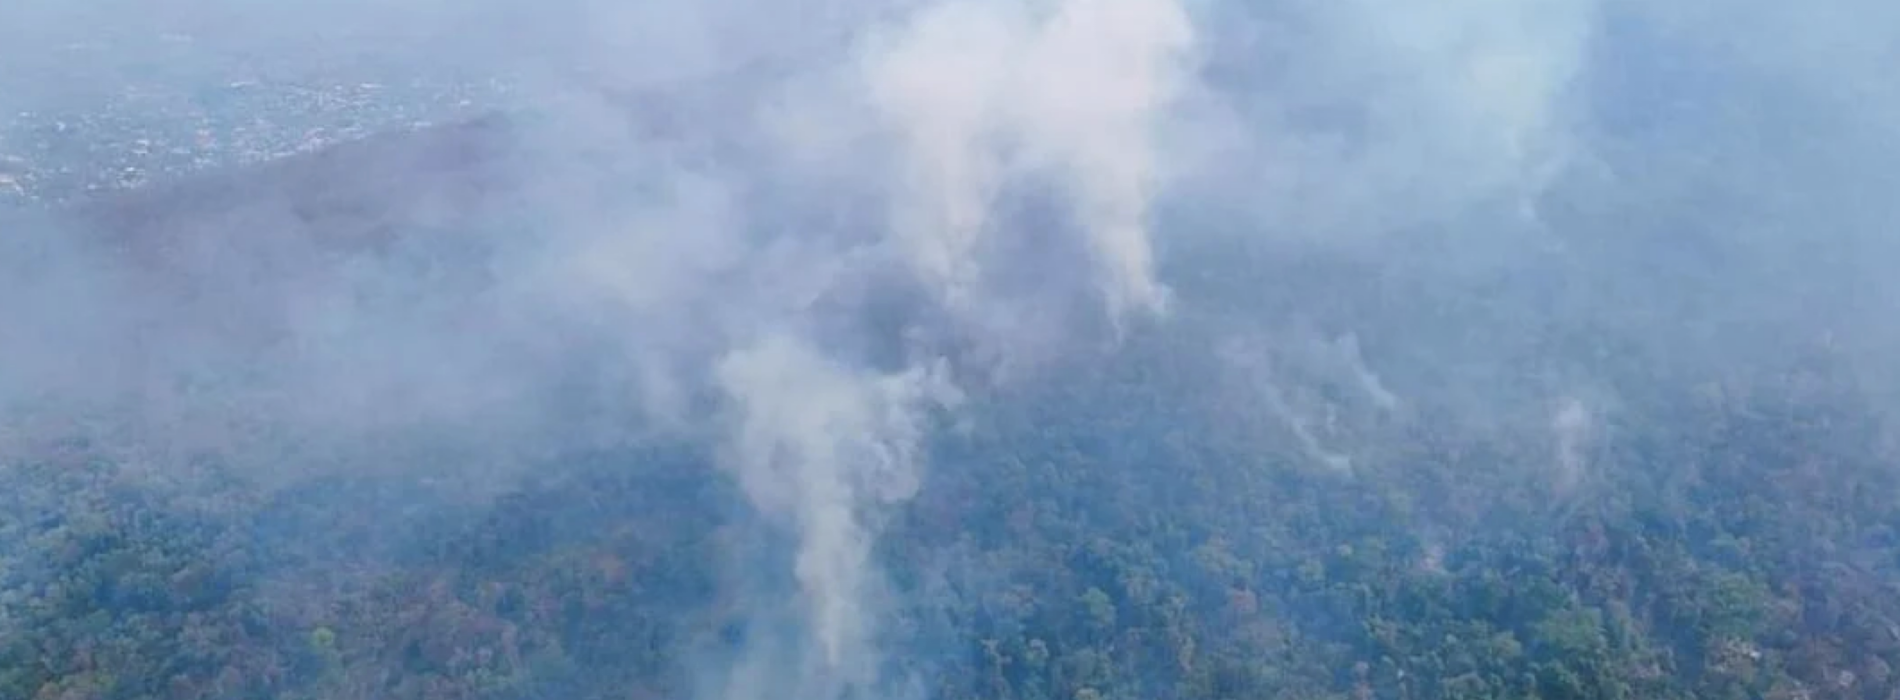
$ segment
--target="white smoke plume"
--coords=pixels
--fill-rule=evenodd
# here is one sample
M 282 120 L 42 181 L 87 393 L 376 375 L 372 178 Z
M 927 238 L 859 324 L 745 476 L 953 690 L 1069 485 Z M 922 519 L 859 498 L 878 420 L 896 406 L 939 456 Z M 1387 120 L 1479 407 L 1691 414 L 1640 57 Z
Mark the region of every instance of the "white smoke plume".
M 1160 131 L 1193 74 L 1194 29 L 1184 8 L 1174 0 L 1066 0 L 1041 4 L 992 0 L 951 0 L 923 10 L 905 26 L 883 39 L 863 62 L 872 101 L 902 141 L 904 189 L 892 226 L 906 243 L 913 266 L 953 307 L 963 305 L 979 273 L 981 240 L 992 232 L 994 204 L 1000 189 L 1034 175 L 1050 176 L 1064 193 L 1086 239 L 1109 315 L 1163 310 L 1166 289 L 1156 280 L 1148 217 L 1157 186 Z
M 900 150 L 889 158 L 901 179 L 884 232 L 922 286 L 956 318 L 981 324 L 993 301 L 975 296 L 985 279 L 985 238 L 1022 235 L 994 211 L 999 192 L 1031 174 L 1052 174 L 1095 258 L 1052 262 L 1091 266 L 1110 314 L 1160 310 L 1163 294 L 1154 274 L 1146 228 L 1154 174 L 1153 131 L 1168 109 L 1180 55 L 1192 38 L 1185 17 L 1173 3 L 1063 2 L 1044 10 L 1017 3 L 954 1 L 922 9 L 856 55 L 871 122 L 894 132 Z M 813 650 L 798 661 L 799 687 L 822 694 L 867 688 L 875 679 L 877 611 L 866 606 L 877 570 L 870 557 L 878 506 L 909 498 L 917 487 L 923 408 L 945 404 L 957 394 L 940 366 L 915 362 L 892 374 L 849 367 L 812 340 L 778 333 L 737 349 L 719 362 L 717 380 L 739 412 L 730 465 L 756 505 L 799 535 L 796 570 Z M 740 693 L 763 689 L 738 683 Z
M 1163 311 L 1166 293 L 1155 277 L 1147 219 L 1157 185 L 1157 136 L 1188 73 L 1193 31 L 1182 8 L 1171 0 L 1065 0 L 1045 6 L 989 0 L 952 0 L 921 9 L 869 39 L 844 72 L 846 89 L 861 91 L 862 116 L 846 105 L 779 104 L 777 114 L 821 114 L 835 121 L 893 134 L 897 152 L 884 155 L 900 179 L 877 240 L 824 254 L 797 256 L 795 261 L 885 260 L 874 251 L 894 251 L 921 287 L 970 333 L 994 333 L 993 314 L 1012 300 L 985 298 L 986 240 L 1033 234 L 997 212 L 999 193 L 1031 177 L 1050 180 L 1092 257 L 1046 261 L 1089 268 L 1108 316 Z M 782 331 L 741 343 L 719 361 L 714 374 L 737 414 L 730 466 L 756 506 L 799 536 L 796 569 L 813 651 L 799 659 L 800 687 L 819 694 L 866 689 L 875 679 L 877 610 L 867 607 L 877 570 L 870 556 L 880 506 L 910 498 L 916 488 L 926 407 L 951 405 L 958 393 L 940 363 L 925 353 L 892 373 L 857 368 L 815 339 Z M 836 149 L 838 140 L 784 137 L 815 134 L 812 129 L 777 125 L 774 134 L 793 149 L 786 161 L 821 170 L 801 177 L 828 178 L 830 163 L 811 154 Z M 774 295 L 780 299 L 818 300 L 858 278 L 842 270 L 805 293 Z M 802 317 L 810 306 L 795 303 L 776 324 Z M 771 690 L 740 683 L 727 693 Z M 1010 338 L 987 339 L 1008 348 Z
M 748 497 L 769 517 L 795 531 L 799 542 L 795 575 L 808 610 L 813 652 L 807 680 L 864 685 L 875 666 L 869 664 L 875 611 L 865 609 L 874 570 L 870 549 L 879 508 L 911 498 L 918 487 L 917 461 L 925 427 L 919 411 L 931 404 L 948 406 L 957 396 L 937 368 L 913 367 L 899 374 L 882 375 L 842 366 L 805 342 L 788 335 L 772 335 L 723 358 L 717 369 L 719 384 L 733 400 L 736 424 L 729 462 Z
M 257 5 L 208 0 L 169 14 L 124 1 L 90 10 L 48 5 L 15 8 L 0 35 L 55 42 L 123 37 L 101 74 L 161 63 L 182 92 L 358 71 L 381 82 L 420 72 L 512 75 L 535 117 L 519 121 L 520 143 L 487 174 L 400 173 L 336 196 L 429 202 L 485 178 L 520 184 L 490 196 L 424 206 L 433 227 L 494 223 L 494 228 L 398 252 L 330 254 L 296 234 L 324 235 L 293 196 L 268 193 L 244 204 L 244 227 L 282 234 L 241 239 L 201 222 L 162 235 L 194 235 L 193 247 L 168 248 L 182 263 L 125 285 L 189 275 L 211 292 L 169 306 L 105 284 L 23 289 L 45 304 L 43 343 L 0 339 L 0 352 L 35 363 L 0 373 L 11 406 L 70 366 L 69 396 L 109 396 L 150 424 L 138 440 L 202 434 L 196 445 L 268 444 L 287 433 L 310 445 L 368 443 L 411 431 L 464 436 L 475 454 L 549 433 L 605 443 L 667 430 L 722 440 L 720 462 L 766 522 L 796 537 L 795 601 L 760 602 L 760 608 L 795 608 L 808 653 L 766 649 L 734 662 L 733 676 L 771 671 L 762 682 L 728 682 L 727 695 L 833 697 L 869 691 L 880 680 L 878 572 L 872 553 L 884 512 L 917 490 L 932 415 L 1021 349 L 1059 346 L 1070 306 L 1035 297 L 1071 282 L 1103 318 L 1162 313 L 1169 294 L 1158 279 L 1149 219 L 1165 173 L 1162 145 L 1179 97 L 1193 90 L 1197 29 L 1179 0 L 950 0 L 898 3 L 845 0 L 781 9 L 755 3 L 643 5 L 567 0 L 537 6 L 503 1 Z M 39 346 L 127 335 L 104 309 L 155 320 L 147 347 L 77 354 Z M 185 394 L 166 389 L 186 369 L 232 385 Z M 597 415 L 537 415 L 578 390 Z M 76 268 L 138 265 L 87 251 L 65 257 Z M 431 270 L 447 266 L 471 274 L 464 286 L 442 293 Z M 134 352 L 121 380 L 80 366 L 108 365 L 113 352 Z M 378 231 L 380 210 L 345 213 L 365 231 Z M 1032 221 L 1018 214 L 1025 198 L 1058 213 Z M 958 356 L 960 343 L 988 348 L 981 362 Z M 902 307 L 886 320 L 861 319 L 882 304 Z M 993 283 L 1006 275 L 1035 278 L 1016 289 Z M 449 263 L 453 246 L 485 250 Z M 302 272 L 321 258 L 336 274 Z M 233 313 L 272 332 L 247 333 Z M 347 460 L 309 456 L 310 469 Z
M 872 692 L 879 664 L 879 519 L 918 489 L 933 412 L 983 388 L 987 366 L 1074 342 L 1061 321 L 1081 307 L 1044 298 L 1085 287 L 1089 310 L 1117 322 L 1181 309 L 1189 280 L 1209 273 L 1239 278 L 1226 295 L 1300 297 L 1308 289 L 1262 269 L 1260 239 L 1357 257 L 1366 280 L 1433 264 L 1452 270 L 1418 287 L 1483 308 L 1383 321 L 1399 331 L 1327 324 L 1339 344 L 1243 343 L 1236 390 L 1254 390 L 1241 421 L 1266 418 L 1318 461 L 1356 469 L 1378 455 L 1352 438 L 1402 414 L 1452 404 L 1482 418 L 1511 411 L 1499 397 L 1542 395 L 1517 372 L 1558 351 L 1535 347 L 1546 314 L 1651 339 L 1688 366 L 1762 347 L 1824 321 L 1873 364 L 1894 347 L 1891 221 L 1896 92 L 1887 74 L 1893 11 L 1811 12 L 1783 3 L 1458 0 L 1436 3 L 1117 0 L 830 0 L 818 3 L 435 0 L 255 3 L 25 0 L 0 5 L 0 116 L 54 110 L 118 89 L 101 75 L 160 75 L 185 93 L 261 81 L 316 81 L 329 70 L 378 81 L 425 73 L 522 75 L 536 121 L 499 178 L 524 183 L 508 196 L 453 198 L 467 183 L 432 172 L 381 173 L 373 184 L 387 200 L 443 199 L 442 211 L 487 205 L 513 229 L 466 236 L 497 248 L 454 293 L 421 277 L 438 252 L 330 267 L 323 245 L 222 246 L 214 224 L 179 269 L 137 274 L 63 237 L 53 253 L 0 247 L 0 403 L 54 423 L 50 400 L 127 407 L 149 426 L 139 437 L 229 448 L 253 425 L 261 443 L 367 443 L 412 429 L 464 441 L 467 452 L 542 439 L 583 419 L 546 416 L 545 384 L 577 385 L 597 405 L 583 431 L 606 442 L 653 429 L 716 436 L 725 468 L 766 521 L 794 536 L 797 591 L 761 607 L 796 609 L 804 652 L 764 649 L 734 662 L 728 696 L 820 699 Z M 1479 289 L 1461 262 L 1526 264 L 1521 229 L 1472 213 L 1513 208 L 1541 221 L 1540 198 L 1571 162 L 1600 156 L 1622 167 L 1596 184 L 1611 194 L 1570 209 L 1602 220 L 1567 241 L 1600 257 L 1547 265 L 1569 282 L 1504 280 L 1550 296 L 1543 306 Z M 1595 399 L 1536 427 L 1557 436 L 1557 462 L 1583 472 L 1605 422 Z M 275 193 L 227 228 L 294 229 L 301 215 Z M 1771 120 L 1751 117 L 1788 100 L 1727 104 L 1769 78 L 1808 98 Z M 1848 241 L 1847 264 L 1792 269 L 1811 240 Z M 155 290 L 169 275 L 199 282 L 206 292 L 181 302 Z M 0 192 L 31 184 L 15 158 L 0 152 Z M 1212 223 L 1160 240 L 1155 218 L 1178 215 Z M 1339 409 L 1307 386 L 1328 381 L 1354 388 Z M 1453 230 L 1429 247 L 1394 244 L 1432 225 Z M 1726 258 L 1677 244 L 1694 234 L 1728 243 Z M 112 125 L 89 123 L 57 132 L 63 145 Z M 1249 245 L 1188 249 L 1224 231 Z M 1322 316 L 1351 302 L 1296 298 Z M 1643 55 L 1668 50 L 1703 74 Z M 1678 274 L 1719 258 L 1701 283 Z M 261 318 L 282 344 L 242 327 Z M 214 117 L 187 113 L 187 135 Z M 347 212 L 375 231 L 376 211 Z M 961 343 L 995 353 L 972 362 Z

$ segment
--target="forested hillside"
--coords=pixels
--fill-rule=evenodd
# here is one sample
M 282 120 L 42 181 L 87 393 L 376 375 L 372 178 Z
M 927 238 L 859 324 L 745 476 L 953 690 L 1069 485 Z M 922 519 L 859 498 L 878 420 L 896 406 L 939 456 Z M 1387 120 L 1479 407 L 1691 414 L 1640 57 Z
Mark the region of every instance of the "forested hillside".
M 1900 700 L 1900 261 L 1898 10 L 1867 0 L 1822 9 L 1767 1 L 828 0 L 824 3 L 514 0 L 124 2 L 0 4 L 0 700 Z
M 1206 340 L 1191 329 L 1154 329 L 1107 356 L 1077 355 L 1047 381 L 982 397 L 974 422 L 935 441 L 929 482 L 878 544 L 900 603 L 887 634 L 896 676 L 936 698 L 1890 698 L 1900 684 L 1900 597 L 1893 588 L 1898 517 L 1892 439 L 1846 377 L 1820 359 L 1733 382 L 1655 383 L 1630 390 L 1612 428 L 1590 449 L 1588 473 L 1562 479 L 1546 436 L 1478 432 L 1427 414 L 1361 424 L 1383 447 L 1342 470 L 1307 453 L 1277 425 L 1234 426 L 1220 404 L 1199 400 L 1230 383 L 1203 362 L 1183 363 Z M 695 692 L 696 672 L 751 636 L 773 634 L 721 602 L 721 567 L 754 566 L 781 555 L 690 444 L 555 458 L 493 500 L 474 502 L 375 477 L 321 480 L 266 495 L 219 464 L 151 469 L 70 444 L 7 466 L 4 696 L 27 698 L 582 698 L 677 697 Z

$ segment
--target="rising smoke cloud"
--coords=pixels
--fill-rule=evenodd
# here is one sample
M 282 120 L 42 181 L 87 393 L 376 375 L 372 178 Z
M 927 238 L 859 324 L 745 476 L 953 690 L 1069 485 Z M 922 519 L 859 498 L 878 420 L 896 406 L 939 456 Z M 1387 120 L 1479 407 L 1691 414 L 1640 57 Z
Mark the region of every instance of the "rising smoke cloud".
M 414 47 L 360 60 L 398 73 L 412 61 L 508 68 L 548 81 L 529 88 L 548 124 L 523 138 L 531 151 L 504 166 L 532 171 L 510 205 L 532 245 L 478 233 L 475 246 L 510 254 L 486 261 L 490 281 L 443 309 L 417 278 L 443 250 L 419 250 L 421 268 L 367 258 L 317 286 L 275 286 L 261 313 L 281 315 L 282 342 L 255 341 L 219 324 L 197 324 L 160 335 L 135 386 L 100 379 L 104 392 L 171 427 L 216 420 L 218 400 L 275 424 L 266 434 L 320 434 L 340 444 L 413 427 L 492 428 L 517 436 L 538 382 L 553 381 L 571 350 L 542 337 L 598 338 L 611 357 L 589 359 L 594 381 L 631 392 L 642 429 L 720 434 L 720 461 L 765 521 L 795 536 L 796 613 L 810 649 L 779 659 L 771 649 L 734 661 L 734 676 L 770 671 L 765 682 L 726 682 L 725 695 L 766 697 L 790 686 L 813 698 L 866 693 L 879 682 L 873 544 L 888 508 L 915 495 L 931 418 L 987 373 L 975 368 L 953 377 L 947 347 L 905 340 L 918 333 L 965 337 L 990 348 L 989 362 L 1006 364 L 1022 341 L 1001 317 L 1028 302 L 990 282 L 1024 250 L 1083 284 L 1098 313 L 1114 322 L 1166 309 L 1149 233 L 1152 203 L 1162 184 L 1160 141 L 1177 97 L 1193 82 L 1195 27 L 1175 0 L 1017 2 L 958 0 L 912 7 L 827 6 L 796 36 L 771 35 L 752 8 L 718 6 L 670 14 L 588 2 L 537 14 L 503 4 L 292 7 L 269 11 L 210 3 L 163 18 L 126 7 L 118 14 L 40 8 L 39 22 L 74 29 L 96 23 L 124 30 L 147 18 L 213 54 L 246 55 L 279 40 L 309 46 L 297 24 L 353 47 L 387 47 L 393 38 L 443 48 L 433 60 Z M 186 274 L 256 296 L 255 270 L 294 266 L 323 252 L 293 239 L 269 249 L 214 236 L 187 250 Z M 697 132 L 673 139 L 629 132 L 622 93 L 652 90 L 671 100 L 681 89 L 704 96 Z M 262 371 L 241 389 L 182 398 L 152 384 L 209 358 Z M 922 291 L 923 305 L 880 325 L 853 320 L 866 305 L 907 287 Z M 1057 214 L 1031 225 L 1007 211 L 1006 190 L 1039 190 Z M 514 20 L 524 43 L 583 38 L 551 60 L 508 63 L 533 53 L 494 32 Z M 119 310 L 133 301 L 122 290 L 97 285 L 68 297 L 68 309 Z M 872 363 L 862 348 L 894 334 L 897 355 Z M 750 152 L 736 162 L 683 163 L 725 147 Z M 159 305 L 139 312 L 171 327 L 181 312 Z M 1072 242 L 1047 251 L 1011 240 L 1039 236 Z M 476 31 L 460 40 L 426 36 L 430 26 Z M 838 218 L 839 207 L 864 201 L 879 213 Z M 503 56 L 480 56 L 469 48 L 495 41 Z M 255 216 L 262 226 L 290 225 L 294 217 Z M 109 320 L 74 327 L 117 330 Z
M 1244 279 L 1208 307 L 1303 295 L 1268 257 L 1343 256 L 1342 272 L 1418 283 L 1356 307 L 1375 321 L 1336 320 L 1324 337 L 1353 339 L 1324 352 L 1268 342 L 1291 326 L 1214 316 L 1217 351 L 1246 371 L 1289 364 L 1256 356 L 1279 351 L 1362 387 L 1365 417 L 1452 404 L 1479 423 L 1563 394 L 1575 376 L 1609 371 L 1586 352 L 1536 347 L 1545 316 L 1643 339 L 1668 363 L 1689 366 L 1763 354 L 1825 329 L 1867 359 L 1894 345 L 1894 291 L 1868 253 L 1893 253 L 1892 200 L 1873 197 L 1894 147 L 1892 82 L 1869 66 L 1891 64 L 1890 24 L 1795 12 L 1770 3 L 1657 5 L 1611 0 L 1271 3 L 1104 0 L 768 3 L 448 2 L 204 3 L 16 3 L 0 11 L 0 44 L 28 70 L 0 71 L 0 112 L 48 110 L 146 64 L 176 85 L 223 84 L 252 69 L 279 77 L 507 74 L 524 80 L 518 152 L 495 161 L 515 188 L 475 209 L 478 282 L 452 288 L 420 281 L 448 252 L 356 257 L 333 276 L 297 273 L 330 253 L 305 244 L 222 246 L 216 229 L 183 274 L 211 292 L 175 307 L 123 259 L 52 234 L 7 240 L 0 362 L 0 403 L 48 414 L 46 396 L 109 406 L 162 427 L 134 433 L 141 442 L 186 441 L 264 459 L 238 445 L 373 443 L 412 430 L 498 454 L 665 433 L 714 436 L 723 468 L 766 522 L 792 535 L 801 652 L 766 649 L 733 662 L 727 698 L 866 694 L 878 685 L 879 575 L 872 552 L 882 519 L 919 489 L 935 415 L 1071 344 L 1071 316 L 1098 315 L 1118 327 L 1179 312 L 1177 286 L 1214 272 Z M 1698 112 L 1643 90 L 1716 103 L 1742 101 L 1762 81 L 1796 85 L 1814 113 L 1775 113 L 1796 124 L 1845 125 L 1823 149 L 1717 108 Z M 1343 465 L 1350 450 L 1322 438 L 1324 400 L 1254 371 L 1266 419 L 1282 421 L 1314 456 Z M 1704 71 L 1619 71 L 1618 57 L 1671 52 Z M 553 409 L 549 386 L 583 386 L 591 416 Z M 273 321 L 271 342 L 223 324 L 240 311 Z M 420 198 L 426 173 L 388 179 L 386 199 Z M 1728 269 L 1716 270 L 1681 240 L 1719 238 Z M 1577 419 L 1535 426 L 1579 455 Z M 1819 235 L 1846 264 L 1793 254 Z M 1699 130 L 1698 152 L 1650 148 Z M 1716 210 L 1670 219 L 1671 196 Z M 631 124 L 668 109 L 675 117 L 659 128 Z M 1696 274 L 1644 275 L 1659 260 Z M 298 469 L 342 468 L 328 456 L 300 461 Z M 1483 300 L 1449 312 L 1421 300 Z M 1296 298 L 1285 305 L 1308 310 L 1339 300 Z M 1521 364 L 1554 379 L 1516 382 Z M 1736 58 L 1738 35 L 1765 49 Z
M 1102 293 L 1112 315 L 1162 310 L 1166 294 L 1155 277 L 1148 216 L 1157 185 L 1160 129 L 1192 73 L 1193 28 L 1183 6 L 1172 0 L 1117 2 L 1074 0 L 1039 9 L 1004 2 L 949 2 L 927 9 L 865 65 L 874 103 L 900 133 L 907 187 L 892 226 L 908 243 L 913 266 L 954 306 L 968 296 L 981 237 L 988 234 L 999 189 L 1029 172 L 1053 171 L 1086 235 Z
M 1043 175 L 1065 201 L 1090 258 L 1045 262 L 1089 268 L 1107 315 L 1162 311 L 1165 295 L 1155 275 L 1147 231 L 1149 206 L 1155 186 L 1156 133 L 1187 70 L 1192 31 L 1181 8 L 1170 2 L 1117 3 L 1077 0 L 1040 8 L 993 2 L 950 2 L 926 8 L 876 36 L 869 48 L 853 54 L 862 93 L 872 131 L 893 131 L 899 150 L 888 158 L 900 184 L 873 249 L 891 241 L 918 284 L 959 323 L 984 333 L 984 305 L 1011 301 L 976 297 L 984 278 L 984 238 L 1024 235 L 996 212 L 1000 192 L 1015 178 Z M 865 610 L 877 505 L 908 499 L 917 487 L 923 409 L 957 395 L 940 359 L 925 355 L 892 374 L 840 368 L 818 340 L 773 333 L 731 351 L 715 368 L 718 384 L 741 410 L 732 467 L 756 505 L 791 524 L 801 540 L 796 565 L 814 648 L 797 673 L 808 682 L 832 678 L 846 690 L 867 688 L 877 664 L 874 644 L 875 611 Z

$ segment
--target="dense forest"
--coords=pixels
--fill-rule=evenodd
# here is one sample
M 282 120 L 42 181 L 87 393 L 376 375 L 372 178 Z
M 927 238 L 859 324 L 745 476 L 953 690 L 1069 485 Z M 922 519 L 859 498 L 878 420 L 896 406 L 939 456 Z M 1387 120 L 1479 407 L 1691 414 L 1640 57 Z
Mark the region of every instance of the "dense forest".
M 1659 381 L 1633 362 L 1616 418 L 1569 468 L 1548 433 L 1472 425 L 1446 409 L 1346 414 L 1327 437 L 1358 442 L 1349 468 L 1316 456 L 1203 355 L 1215 323 L 1143 330 L 1115 349 L 1066 357 L 1046 378 L 973 397 L 972 422 L 934 438 L 921 496 L 898 511 L 877 548 L 894 588 L 888 675 L 933 698 L 1891 698 L 1900 688 L 1900 596 L 1893 590 L 1899 517 L 1893 436 L 1853 380 L 1819 351 L 1744 378 Z M 139 465 L 73 440 L 7 464 L 0 666 L 5 698 L 675 698 L 696 692 L 699 670 L 756 634 L 722 588 L 722 566 L 770 566 L 776 535 L 750 520 L 700 444 L 664 443 L 552 457 L 497 494 L 462 497 L 397 477 L 329 477 L 266 490 L 213 458 L 190 464 Z M 1349 407 L 1351 387 L 1326 384 L 1315 371 L 1303 382 Z
M 1895 10 L 1807 14 L 1789 3 L 1493 2 L 826 2 L 824 12 L 764 3 L 473 2 L 206 3 L 1 4 L 0 123 L 0 700 L 1900 700 L 1900 261 Z

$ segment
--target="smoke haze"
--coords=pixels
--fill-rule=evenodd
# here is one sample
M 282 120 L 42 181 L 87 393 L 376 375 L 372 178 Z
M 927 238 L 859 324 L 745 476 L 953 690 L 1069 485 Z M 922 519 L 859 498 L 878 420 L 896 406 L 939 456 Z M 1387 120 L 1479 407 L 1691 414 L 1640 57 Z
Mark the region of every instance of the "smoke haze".
M 929 481 L 931 442 L 982 396 L 1064 376 L 1050 368 L 1139 336 L 1180 337 L 1228 385 L 1205 405 L 1349 478 L 1390 449 L 1396 422 L 1443 416 L 1470 429 L 1536 435 L 1554 487 L 1569 492 L 1587 478 L 1624 356 L 1655 374 L 1710 379 L 1830 353 L 1891 397 L 1900 291 L 1892 283 L 1900 95 L 1887 73 L 1900 46 L 1900 18 L 1870 0 L 1804 8 L 1765 2 L 1648 4 L 1615 0 L 1246 3 L 1223 0 L 914 0 L 903 2 L 243 2 L 15 2 L 0 10 L 0 112 L 22 124 L 100 108 L 125 91 L 188 96 L 246 81 L 402 85 L 425 78 L 506 83 L 488 103 L 443 111 L 504 116 L 339 147 L 236 185 L 194 172 L 259 159 L 227 154 L 148 188 L 19 205 L 0 233 L 0 447 L 23 455 L 39 442 L 78 435 L 129 455 L 214 454 L 265 481 L 340 472 L 425 473 L 497 487 L 539 456 L 661 437 L 706 440 L 761 522 L 793 539 L 792 590 L 745 603 L 763 619 L 794 618 L 798 640 L 737 653 L 714 692 L 727 699 L 864 697 L 904 683 L 885 674 L 887 599 L 875 547 L 886 522 Z M 102 135 L 92 123 L 0 133 L 0 156 Z M 132 117 L 193 138 L 220 128 L 205 110 Z M 52 167 L 49 156 L 16 155 L 5 168 Z M 406 114 L 356 131 L 412 130 Z

